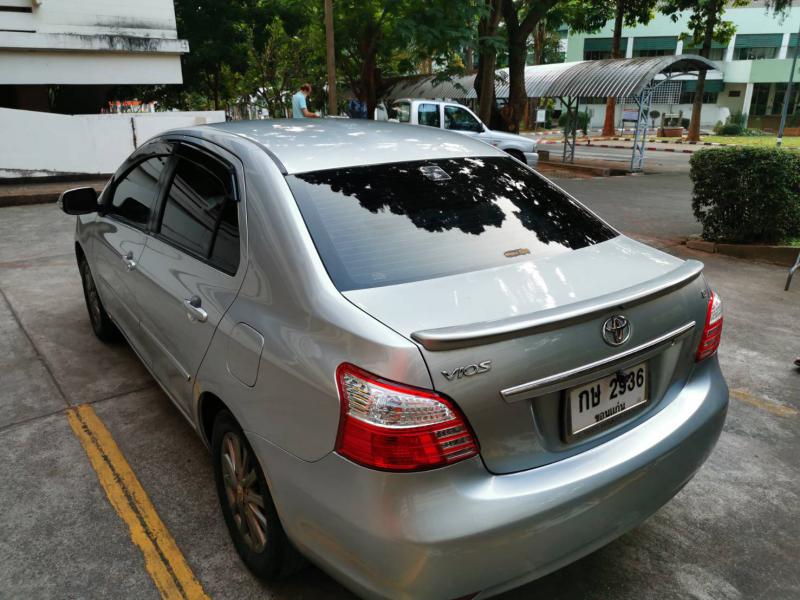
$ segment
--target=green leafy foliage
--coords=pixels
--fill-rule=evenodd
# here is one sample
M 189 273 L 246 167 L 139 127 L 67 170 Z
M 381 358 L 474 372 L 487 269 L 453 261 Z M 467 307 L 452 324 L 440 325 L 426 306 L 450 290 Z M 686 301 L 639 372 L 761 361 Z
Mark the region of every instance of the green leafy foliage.
M 572 134 L 577 124 L 577 130 L 581 131 L 585 134 L 587 134 L 591 115 L 587 112 L 581 111 L 576 114 L 569 112 L 563 112 L 559 117 L 558 124 L 564 131 L 566 136 Z
M 739 243 L 777 243 L 800 236 L 800 155 L 795 152 L 773 148 L 745 147 L 707 149 L 694 153 L 690 161 L 690 175 L 694 185 L 692 204 L 694 214 L 703 227 L 703 238 L 713 241 Z

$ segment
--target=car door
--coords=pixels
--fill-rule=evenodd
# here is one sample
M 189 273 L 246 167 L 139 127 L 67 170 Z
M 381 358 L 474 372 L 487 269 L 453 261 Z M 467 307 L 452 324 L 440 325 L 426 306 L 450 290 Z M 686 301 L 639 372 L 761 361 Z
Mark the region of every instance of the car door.
M 243 188 L 243 179 L 237 179 L 234 157 L 213 152 L 199 146 L 181 143 L 177 148 L 159 204 L 159 216 L 139 261 L 139 270 L 143 280 L 138 289 L 138 299 L 142 309 L 141 327 L 147 342 L 152 372 L 180 406 L 191 416 L 193 380 L 217 326 L 238 292 L 246 263 L 240 233 L 240 217 L 244 223 L 244 210 L 239 201 Z
M 483 141 L 489 141 L 488 131 L 472 112 L 464 107 L 456 105 L 445 105 L 443 110 L 444 116 L 443 120 L 445 129 L 468 135 L 472 137 L 477 137 Z
M 104 305 L 109 313 L 136 351 L 141 354 L 142 342 L 139 324 L 141 311 L 137 301 L 136 291 L 140 277 L 137 268 L 146 243 L 147 233 L 155 209 L 160 181 L 166 170 L 169 157 L 164 154 L 154 156 L 145 154 L 139 159 L 134 159 L 131 165 L 126 165 L 120 175 L 116 176 L 104 194 L 100 211 L 94 225 L 95 234 L 91 263 Z

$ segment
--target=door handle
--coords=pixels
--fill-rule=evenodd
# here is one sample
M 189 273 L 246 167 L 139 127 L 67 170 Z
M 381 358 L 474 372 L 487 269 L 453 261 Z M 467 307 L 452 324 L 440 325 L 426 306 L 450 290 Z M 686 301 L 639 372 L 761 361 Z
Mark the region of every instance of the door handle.
M 127 271 L 131 271 L 136 268 L 137 263 L 133 258 L 133 254 L 131 250 L 125 255 L 123 255 L 122 260 L 124 264 Z
M 184 305 L 187 311 L 187 317 L 190 321 L 203 323 L 207 321 L 208 317 L 208 313 L 201 306 L 201 299 L 196 295 L 184 300 Z

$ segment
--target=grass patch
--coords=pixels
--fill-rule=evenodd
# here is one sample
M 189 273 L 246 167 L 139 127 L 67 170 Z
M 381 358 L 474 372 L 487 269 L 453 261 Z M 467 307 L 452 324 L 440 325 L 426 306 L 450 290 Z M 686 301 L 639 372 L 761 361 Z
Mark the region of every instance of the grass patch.
M 700 141 L 747 146 L 775 147 L 776 141 L 776 135 L 746 136 L 723 136 L 711 135 L 702 137 Z M 790 137 L 784 136 L 782 143 L 782 147 L 787 148 L 800 148 L 800 136 L 792 136 Z

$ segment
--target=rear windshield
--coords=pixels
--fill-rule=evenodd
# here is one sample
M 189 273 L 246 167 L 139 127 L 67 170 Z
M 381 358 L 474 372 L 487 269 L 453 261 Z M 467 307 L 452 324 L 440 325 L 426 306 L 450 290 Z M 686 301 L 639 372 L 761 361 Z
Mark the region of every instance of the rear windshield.
M 410 162 L 329 170 L 290 175 L 287 179 L 326 268 L 338 289 L 342 291 L 390 285 L 478 270 L 555 255 L 595 244 L 615 237 L 616 233 L 563 193 L 532 171 L 511 158 L 487 157 Z

